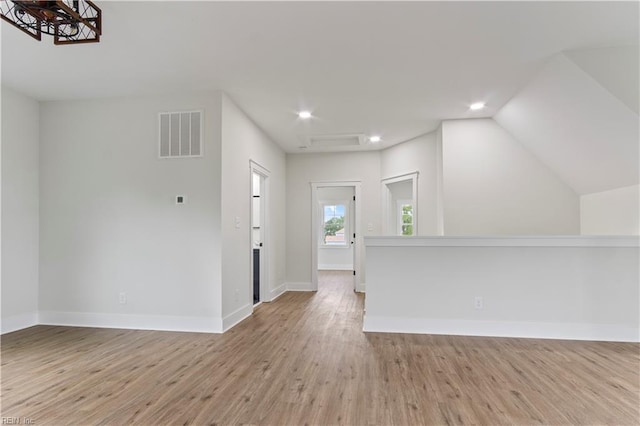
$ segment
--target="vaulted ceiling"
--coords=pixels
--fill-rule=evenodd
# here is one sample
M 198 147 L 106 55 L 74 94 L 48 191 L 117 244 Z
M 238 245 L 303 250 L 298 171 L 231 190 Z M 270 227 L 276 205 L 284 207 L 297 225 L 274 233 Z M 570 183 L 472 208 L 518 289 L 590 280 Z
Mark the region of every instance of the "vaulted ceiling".
M 639 3 L 633 2 L 169 2 L 96 1 L 103 11 L 103 37 L 99 44 L 55 47 L 47 37 L 41 43 L 2 23 L 2 83 L 41 101 L 223 89 L 276 142 L 288 152 L 296 153 L 314 136 L 355 135 L 381 135 L 382 142 L 349 149 L 381 149 L 434 130 L 443 119 L 498 116 L 502 124 L 581 193 L 598 186 L 571 178 L 574 171 L 564 172 L 571 154 L 554 154 L 553 146 L 561 142 L 577 155 L 581 148 L 569 140 L 593 133 L 588 146 L 611 143 L 601 139 L 602 129 L 593 132 L 594 116 L 604 115 L 638 114 L 638 73 L 623 64 L 637 62 Z M 551 76 L 570 83 L 576 75 L 588 78 L 589 93 L 599 100 L 608 99 L 610 104 L 583 108 L 584 117 L 551 117 L 537 110 L 536 82 L 542 78 L 545 94 L 552 95 Z M 537 114 L 537 129 L 530 129 L 524 118 L 513 113 L 517 109 Z M 312 112 L 312 118 L 303 122 L 295 114 L 303 108 Z M 484 111 L 469 111 L 470 103 L 487 102 Z M 630 149 L 614 148 L 615 156 L 628 155 Z M 574 86 L 566 96 L 579 95 L 582 86 Z M 563 135 L 548 140 L 549 132 Z M 548 125 L 564 118 L 564 124 Z M 596 148 L 592 155 L 602 158 Z M 615 103 L 616 112 L 607 108 Z

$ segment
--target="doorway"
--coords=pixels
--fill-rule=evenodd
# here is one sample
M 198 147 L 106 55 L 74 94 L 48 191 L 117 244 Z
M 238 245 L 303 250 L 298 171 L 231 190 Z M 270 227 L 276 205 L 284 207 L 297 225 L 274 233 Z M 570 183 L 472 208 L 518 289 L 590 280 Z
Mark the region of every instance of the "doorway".
M 250 165 L 251 192 L 250 190 L 251 200 L 250 243 L 251 250 L 250 254 L 251 258 L 251 291 L 253 302 L 253 307 L 268 299 L 268 247 L 269 225 L 268 214 L 268 183 L 269 171 L 251 160 Z
M 312 291 L 318 291 L 318 270 L 349 271 L 353 278 L 351 286 L 354 291 L 361 291 L 361 254 L 362 238 L 360 230 L 360 189 L 361 183 L 357 181 L 346 181 L 344 182 L 322 182 L 312 183 L 312 283 Z
M 418 172 L 415 172 L 382 180 L 383 223 L 383 235 L 412 236 L 418 235 L 418 192 L 417 188 Z

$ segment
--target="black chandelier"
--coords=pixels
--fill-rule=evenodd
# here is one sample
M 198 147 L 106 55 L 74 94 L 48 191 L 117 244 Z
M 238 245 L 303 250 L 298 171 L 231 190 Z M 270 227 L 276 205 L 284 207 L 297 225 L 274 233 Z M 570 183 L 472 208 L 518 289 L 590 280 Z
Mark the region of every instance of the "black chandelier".
M 54 36 L 54 44 L 70 44 L 99 42 L 101 33 L 101 10 L 92 2 L 88 0 L 54 0 L 50 1 L 28 0 L 0 0 L 0 14 L 3 19 L 39 41 L 42 33 Z

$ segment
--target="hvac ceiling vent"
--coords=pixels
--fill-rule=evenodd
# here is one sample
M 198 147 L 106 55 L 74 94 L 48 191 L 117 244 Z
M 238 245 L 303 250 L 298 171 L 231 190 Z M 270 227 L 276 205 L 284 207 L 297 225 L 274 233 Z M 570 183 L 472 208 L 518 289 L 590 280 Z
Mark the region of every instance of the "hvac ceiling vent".
M 307 146 L 311 148 L 338 148 L 359 147 L 364 145 L 365 139 L 364 134 L 340 134 L 338 135 L 317 135 L 309 136 L 307 142 Z
M 160 158 L 171 158 L 202 157 L 202 111 L 184 111 L 182 112 L 168 112 L 159 114 L 159 154 Z

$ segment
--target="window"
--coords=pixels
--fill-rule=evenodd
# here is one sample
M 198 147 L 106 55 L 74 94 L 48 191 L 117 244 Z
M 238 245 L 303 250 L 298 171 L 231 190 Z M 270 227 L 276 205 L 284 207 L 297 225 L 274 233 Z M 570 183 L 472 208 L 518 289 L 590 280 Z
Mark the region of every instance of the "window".
M 326 203 L 322 204 L 323 214 L 323 219 L 322 244 L 326 246 L 347 246 L 348 236 L 347 230 L 348 226 L 347 215 L 347 203 Z
M 398 234 L 404 236 L 410 236 L 414 235 L 414 213 L 413 204 L 408 201 L 404 200 L 402 201 L 398 201 L 398 210 L 397 214 L 398 218 Z

